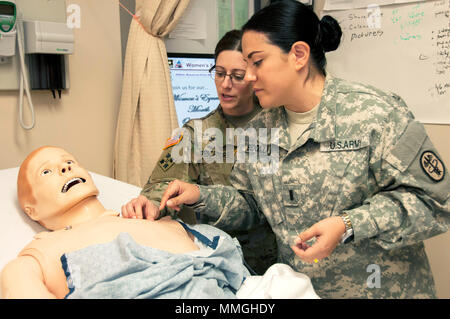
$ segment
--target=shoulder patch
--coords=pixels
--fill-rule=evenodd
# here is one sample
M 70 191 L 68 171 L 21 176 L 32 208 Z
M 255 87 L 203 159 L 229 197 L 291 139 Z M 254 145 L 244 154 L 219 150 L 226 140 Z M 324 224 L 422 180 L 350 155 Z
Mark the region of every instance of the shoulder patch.
M 429 178 L 436 182 L 440 182 L 444 178 L 445 174 L 445 168 L 442 161 L 440 159 L 433 151 L 428 150 L 423 152 L 420 158 L 420 163 L 423 170 Z
M 178 133 L 172 137 L 168 138 L 163 149 L 164 150 L 179 143 L 182 139 L 183 138 L 183 134 L 182 133 Z
M 165 156 L 158 161 L 158 165 L 164 172 L 171 168 L 174 164 L 174 162 L 171 156 L 171 153 L 167 153 Z

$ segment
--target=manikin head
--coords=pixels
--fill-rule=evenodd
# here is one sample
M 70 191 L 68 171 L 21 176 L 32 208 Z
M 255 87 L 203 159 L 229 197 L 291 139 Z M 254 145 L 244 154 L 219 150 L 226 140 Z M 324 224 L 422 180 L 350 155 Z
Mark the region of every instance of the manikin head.
M 32 219 L 38 222 L 45 227 L 49 229 L 47 221 L 63 216 L 67 211 L 87 198 L 98 195 L 98 191 L 88 171 L 79 165 L 78 161 L 69 153 L 63 149 L 56 147 L 48 146 L 44 146 L 30 153 L 20 166 L 17 183 L 18 199 L 20 205 L 23 211 Z

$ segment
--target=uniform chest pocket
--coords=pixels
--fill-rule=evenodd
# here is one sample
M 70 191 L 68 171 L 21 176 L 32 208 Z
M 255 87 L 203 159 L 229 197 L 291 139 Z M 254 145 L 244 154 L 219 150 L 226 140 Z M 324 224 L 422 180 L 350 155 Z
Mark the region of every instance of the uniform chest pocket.
M 211 180 L 214 185 L 218 184 L 223 185 L 230 185 L 229 177 L 232 169 L 233 165 L 232 163 L 211 163 L 209 164 L 203 164 L 205 168 L 206 173 Z
M 369 139 L 368 137 L 358 137 L 360 138 L 348 139 L 343 139 L 324 142 L 320 143 L 320 151 L 328 154 L 331 165 L 330 173 L 338 177 L 342 177 L 350 173 L 358 175 L 358 170 L 364 171 L 367 167 L 368 161 Z
M 211 180 L 211 184 L 230 185 L 229 178 L 232 168 L 234 164 L 233 158 L 227 158 L 226 149 L 225 147 L 217 152 L 214 148 L 211 149 L 208 145 L 208 148 L 204 151 L 203 156 L 203 166 L 206 174 Z
M 257 164 L 253 165 L 249 165 L 248 175 L 254 192 L 254 195 L 267 220 L 272 227 L 276 227 L 284 221 L 282 214 L 283 212 L 282 199 L 280 190 L 281 188 L 278 177 L 273 174 L 269 174 L 265 175 L 259 174 L 259 168 Z
M 333 204 L 332 212 L 355 206 L 360 204 L 366 196 L 368 184 L 369 166 L 369 143 L 368 139 L 361 139 L 342 140 L 323 143 L 321 145 L 321 152 L 327 155 L 330 163 L 329 172 L 326 183 L 329 190 L 329 199 Z

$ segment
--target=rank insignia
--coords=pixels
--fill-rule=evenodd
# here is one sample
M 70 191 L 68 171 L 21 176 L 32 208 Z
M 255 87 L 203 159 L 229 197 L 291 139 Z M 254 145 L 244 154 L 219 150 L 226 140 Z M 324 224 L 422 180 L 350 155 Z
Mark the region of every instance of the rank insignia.
M 439 182 L 444 178 L 445 174 L 445 168 L 442 161 L 439 158 L 434 152 L 430 151 L 426 151 L 424 152 L 423 152 L 420 159 L 420 163 L 423 170 L 429 178 L 436 182 Z
M 183 134 L 179 133 L 170 138 L 168 138 L 163 149 L 164 150 L 179 143 L 183 138 Z
M 158 164 L 160 167 L 164 172 L 166 171 L 174 165 L 174 162 L 172 158 L 170 153 L 167 153 L 163 158 L 159 160 Z

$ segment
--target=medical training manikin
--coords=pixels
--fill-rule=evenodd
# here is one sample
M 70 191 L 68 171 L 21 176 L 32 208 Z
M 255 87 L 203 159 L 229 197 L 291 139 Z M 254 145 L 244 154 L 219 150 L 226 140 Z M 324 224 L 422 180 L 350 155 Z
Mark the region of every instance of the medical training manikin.
M 242 255 L 239 244 L 225 233 L 208 225 L 189 226 L 169 218 L 164 218 L 157 221 L 121 218 L 118 213 L 106 210 L 97 198 L 99 192 L 87 170 L 83 168 L 71 154 L 61 148 L 45 146 L 33 151 L 20 166 L 17 184 L 19 205 L 27 215 L 51 231 L 37 234 L 34 238 L 2 272 L 2 296 L 8 298 L 62 298 L 66 297 L 81 298 L 157 298 L 162 296 L 171 298 L 233 298 L 248 273 L 242 262 Z

